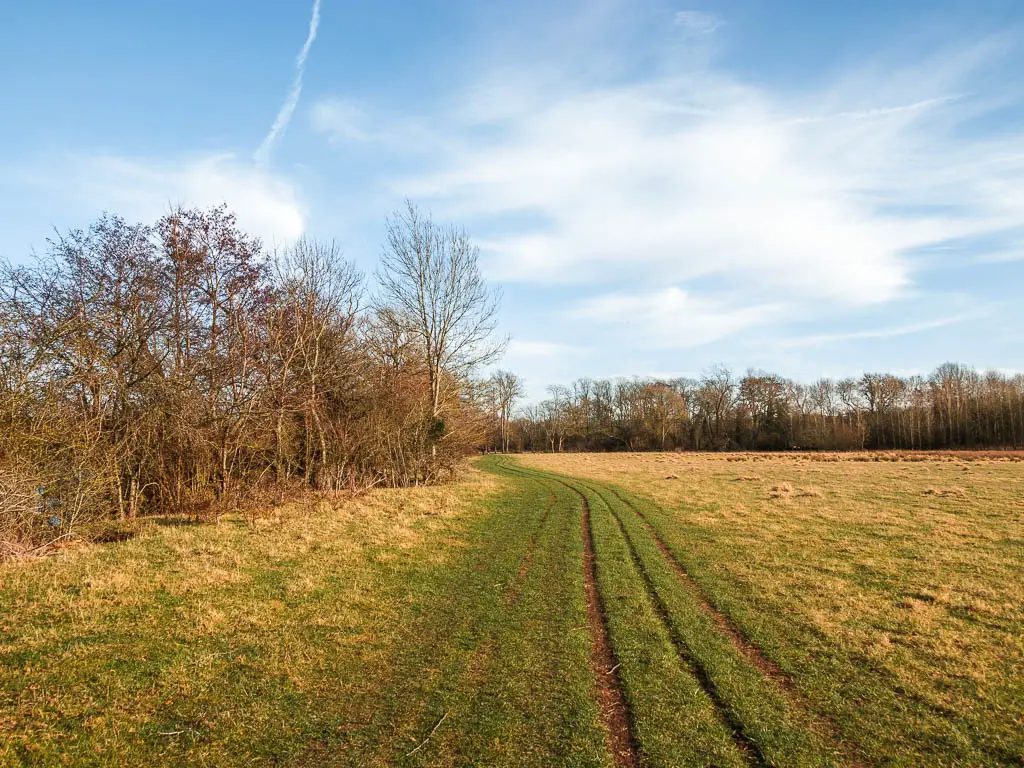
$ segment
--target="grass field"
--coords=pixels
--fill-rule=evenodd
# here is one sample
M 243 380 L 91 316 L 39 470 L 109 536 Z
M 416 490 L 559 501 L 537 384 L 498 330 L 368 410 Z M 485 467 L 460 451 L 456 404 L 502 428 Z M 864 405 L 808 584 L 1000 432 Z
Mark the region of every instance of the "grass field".
M 228 519 L 215 526 L 153 524 L 130 542 L 68 549 L 47 559 L 0 564 L 0 763 L 7 765 L 297 765 L 714 766 L 1024 765 L 1024 462 L 959 456 L 913 461 L 871 461 L 869 457 L 618 454 L 487 457 L 458 484 L 442 488 L 375 492 L 355 501 L 291 504 L 254 520 Z
M 638 530 L 640 541 L 662 540 L 665 560 L 677 560 L 706 604 L 703 614 L 725 616 L 723 636 L 748 640 L 769 661 L 789 698 L 847 744 L 850 759 L 869 764 L 936 765 L 1024 765 L 1024 462 L 962 456 L 900 458 L 892 456 L 577 454 L 524 456 L 522 463 L 619 489 L 620 499 L 646 518 L 647 531 Z

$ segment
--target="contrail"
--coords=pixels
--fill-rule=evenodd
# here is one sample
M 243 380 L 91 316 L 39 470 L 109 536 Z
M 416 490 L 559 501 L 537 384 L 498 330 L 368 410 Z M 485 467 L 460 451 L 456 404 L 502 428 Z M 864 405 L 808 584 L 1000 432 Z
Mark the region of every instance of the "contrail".
M 298 103 L 302 88 L 302 81 L 307 57 L 312 45 L 316 38 L 320 17 L 320 10 L 321 0 L 314 0 L 312 15 L 307 38 L 296 60 L 296 73 L 288 94 L 278 113 L 273 125 L 254 155 L 254 159 L 259 163 L 265 163 L 273 147 L 286 130 Z

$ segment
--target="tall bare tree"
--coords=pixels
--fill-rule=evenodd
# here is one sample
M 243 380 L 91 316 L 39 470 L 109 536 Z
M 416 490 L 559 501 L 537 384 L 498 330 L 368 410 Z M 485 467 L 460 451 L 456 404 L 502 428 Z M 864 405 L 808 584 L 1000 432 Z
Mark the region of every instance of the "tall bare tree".
M 495 338 L 500 293 L 486 285 L 479 266 L 479 250 L 463 229 L 435 223 L 429 215 L 424 215 L 410 200 L 387 222 L 385 247 L 377 274 L 379 287 L 378 306 L 397 320 L 406 324 L 419 345 L 429 380 L 432 410 L 439 440 L 445 433 L 444 416 L 458 397 L 462 385 L 476 369 L 500 358 L 506 342 Z
M 331 432 L 337 432 L 337 425 L 331 425 L 329 403 L 352 389 L 352 379 L 360 368 L 355 349 L 355 329 L 362 293 L 363 275 L 344 259 L 337 244 L 302 238 L 276 262 L 277 296 L 269 323 L 274 350 L 272 383 L 276 388 L 275 440 L 277 444 L 278 474 L 282 474 L 288 413 L 301 415 L 304 478 L 308 484 L 327 489 L 337 487 L 347 469 L 347 458 L 342 455 L 330 456 Z
M 501 448 L 503 452 L 508 452 L 509 446 L 509 425 L 512 409 L 517 401 L 525 395 L 525 389 L 522 379 L 514 373 L 504 370 L 498 370 L 490 377 L 490 384 L 499 415 Z

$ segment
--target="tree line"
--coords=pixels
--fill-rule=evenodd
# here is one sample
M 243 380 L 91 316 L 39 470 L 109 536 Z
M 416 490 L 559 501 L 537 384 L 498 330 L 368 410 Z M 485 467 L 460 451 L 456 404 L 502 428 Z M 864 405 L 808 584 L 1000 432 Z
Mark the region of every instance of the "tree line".
M 517 411 L 525 390 L 517 374 L 500 370 L 483 379 L 480 372 L 501 356 L 505 342 L 496 335 L 499 296 L 481 277 L 478 249 L 462 229 L 436 223 L 410 203 L 388 220 L 379 267 L 369 280 L 330 242 L 305 239 L 282 251 L 271 251 L 242 229 L 227 208 L 174 210 L 149 225 L 106 214 L 87 228 L 59 235 L 25 264 L 0 263 L 0 557 L 79 531 L 87 522 L 167 511 L 212 516 L 289 489 L 335 490 L 438 482 L 452 475 L 462 457 L 484 446 L 502 450 L 715 450 L 1009 448 L 1024 447 L 1024 378 L 947 363 L 925 378 L 880 374 L 804 385 L 756 370 L 737 377 L 720 365 L 697 379 L 582 380 L 549 388 L 550 398 Z
M 720 365 L 698 378 L 607 380 L 580 379 L 569 386 L 551 386 L 547 400 L 523 409 L 511 425 L 513 448 L 538 451 L 651 450 L 899 450 L 1024 448 L 1024 374 L 1008 375 L 995 371 L 980 373 L 967 366 L 947 362 L 925 377 L 873 373 L 837 381 L 825 378 L 807 386 L 770 373 L 752 370 L 739 377 Z
M 262 491 L 304 487 L 325 490 L 430 483 L 451 475 L 459 458 L 486 442 L 489 422 L 476 374 L 503 351 L 494 331 L 499 297 L 481 278 L 476 248 L 463 230 L 438 224 L 410 204 L 389 219 L 380 266 L 370 281 L 331 243 L 305 239 L 277 253 L 243 230 L 227 208 L 175 210 L 147 225 L 106 214 L 86 229 L 54 237 L 43 254 L 22 265 L 0 264 L 0 545 L 12 551 L 46 537 L 67 535 L 82 521 L 106 517 L 131 518 L 151 511 L 217 514 Z

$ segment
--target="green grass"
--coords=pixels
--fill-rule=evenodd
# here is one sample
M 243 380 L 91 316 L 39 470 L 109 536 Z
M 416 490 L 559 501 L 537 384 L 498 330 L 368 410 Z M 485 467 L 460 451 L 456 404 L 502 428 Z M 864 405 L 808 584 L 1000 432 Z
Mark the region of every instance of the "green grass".
M 350 502 L 293 504 L 252 520 L 227 520 L 216 526 L 150 525 L 136 539 L 112 545 L 71 548 L 47 559 L 0 564 L 0 764 L 4 765 L 601 766 L 617 766 L 598 683 L 617 686 L 625 703 L 633 752 L 642 766 L 710 766 L 1021 765 L 1024 689 L 1013 669 L 1022 647 L 1020 612 L 1009 603 L 1020 591 L 1020 532 L 1016 475 L 977 467 L 969 484 L 964 470 L 924 465 L 909 469 L 875 465 L 781 466 L 689 465 L 692 474 L 666 484 L 660 459 L 533 457 L 487 457 L 465 480 L 445 488 L 380 491 Z M 587 615 L 583 520 L 588 519 L 602 616 Z M 615 670 L 594 668 L 594 641 L 607 631 Z M 951 648 L 962 654 L 958 663 L 938 651 Z
M 178 763 L 218 765 L 467 765 L 606 765 L 603 735 L 592 695 L 587 634 L 570 631 L 586 621 L 578 567 L 578 511 L 572 505 L 555 508 L 539 526 L 550 496 L 540 483 L 497 486 L 478 480 L 448 491 L 386 493 L 356 510 L 319 509 L 255 531 L 238 522 L 215 527 L 155 527 L 133 542 L 72 552 L 49 560 L 3 565 L 0 598 L 0 764 L 159 765 Z M 444 720 L 420 751 L 406 758 L 443 716 Z M 520 577 L 522 561 L 533 537 L 536 551 Z

